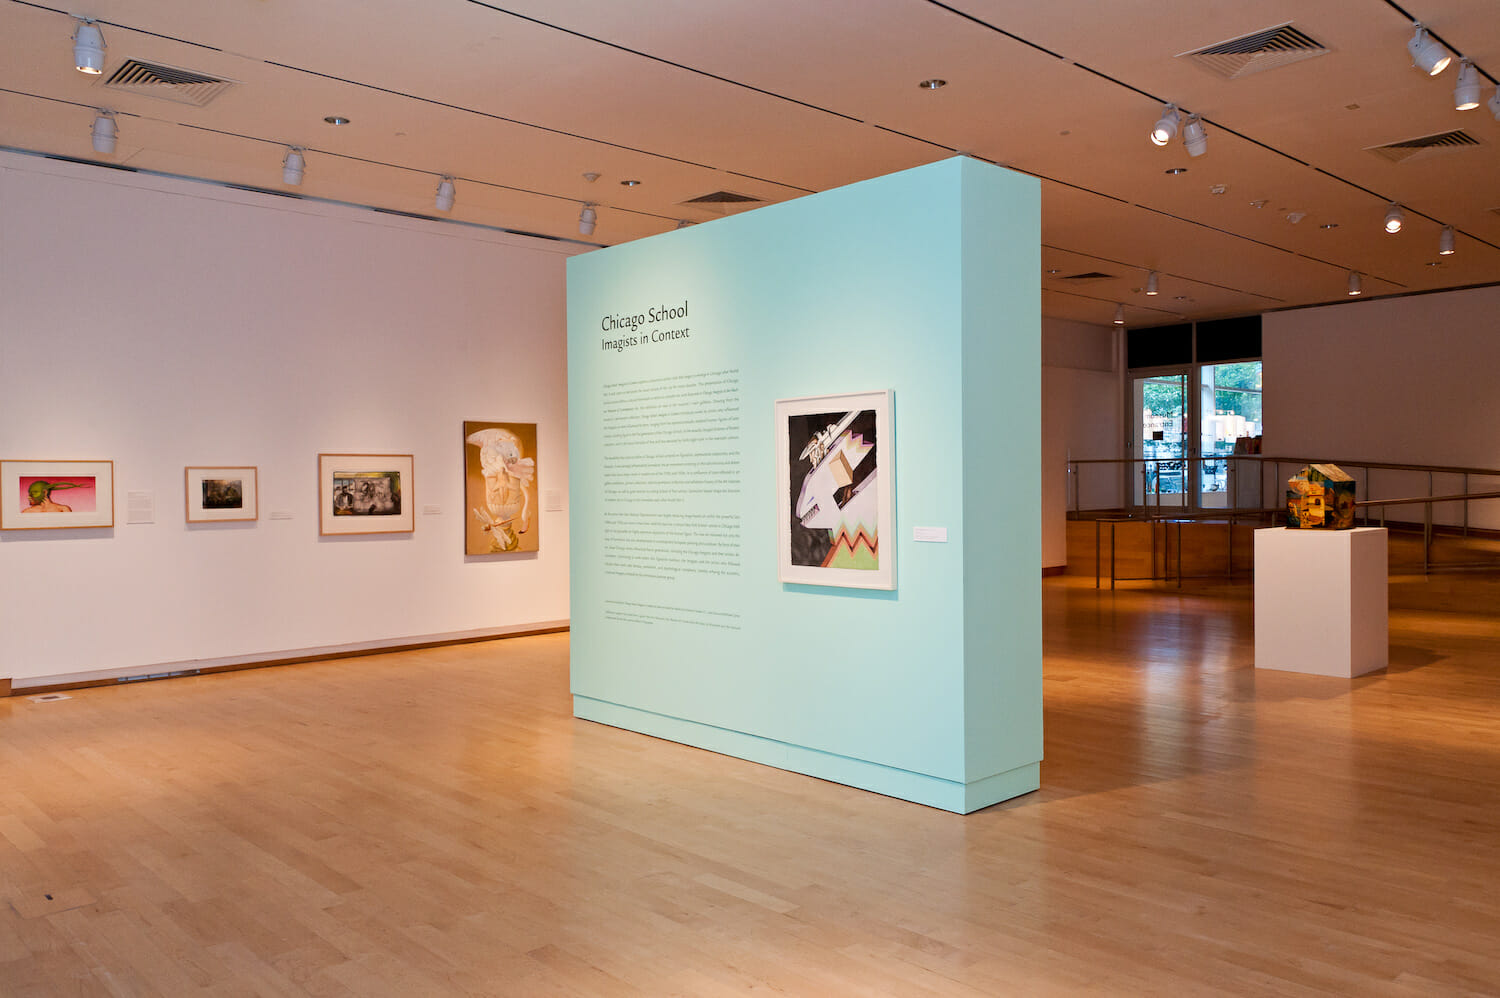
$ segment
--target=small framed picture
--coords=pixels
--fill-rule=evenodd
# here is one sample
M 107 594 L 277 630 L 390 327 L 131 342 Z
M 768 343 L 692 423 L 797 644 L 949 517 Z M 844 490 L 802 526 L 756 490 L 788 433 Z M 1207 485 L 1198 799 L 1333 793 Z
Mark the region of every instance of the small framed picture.
M 779 577 L 781 582 L 866 589 L 896 589 L 893 493 L 894 441 L 891 423 L 892 391 L 881 391 L 777 400 L 775 406 L 777 448 Z
M 114 522 L 113 461 L 58 461 L 0 460 L 0 530 L 112 527 Z
M 185 468 L 186 522 L 255 521 L 258 517 L 257 467 L 191 466 Z
M 414 528 L 413 455 L 319 454 L 320 535 L 335 535 L 412 532 Z

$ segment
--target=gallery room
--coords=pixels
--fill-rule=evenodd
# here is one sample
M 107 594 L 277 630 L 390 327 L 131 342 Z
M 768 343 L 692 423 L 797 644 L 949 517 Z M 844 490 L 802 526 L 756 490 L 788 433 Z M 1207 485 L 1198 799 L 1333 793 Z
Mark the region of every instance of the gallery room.
M 1500 18 L 1466 0 L 1063 2 L 897 0 L 296 4 L 99 0 L 82 9 L 0 0 L 0 990 L 0 995 L 500 995 L 1495 994 L 1500 812 L 1500 380 Z

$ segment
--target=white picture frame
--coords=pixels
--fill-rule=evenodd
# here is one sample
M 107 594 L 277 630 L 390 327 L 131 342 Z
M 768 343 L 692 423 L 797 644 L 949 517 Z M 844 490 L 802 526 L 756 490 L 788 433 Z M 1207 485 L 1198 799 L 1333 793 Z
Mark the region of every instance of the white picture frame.
M 113 460 L 75 461 L 24 460 L 0 460 L 0 530 L 23 530 L 70 528 L 106 528 L 114 526 Z
M 873 391 L 782 399 L 775 402 L 779 580 L 784 583 L 893 591 L 896 587 L 895 550 L 893 391 Z
M 186 521 L 190 523 L 254 521 L 258 519 L 258 469 L 253 466 L 189 466 L 184 469 Z

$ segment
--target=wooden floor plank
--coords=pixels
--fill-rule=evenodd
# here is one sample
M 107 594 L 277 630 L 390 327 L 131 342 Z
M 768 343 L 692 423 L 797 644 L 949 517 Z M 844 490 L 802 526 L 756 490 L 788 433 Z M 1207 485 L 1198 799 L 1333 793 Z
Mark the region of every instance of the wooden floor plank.
M 1092 578 L 1061 576 L 1044 582 L 1046 754 L 1040 791 L 966 818 L 572 719 L 564 634 L 82 691 L 59 703 L 0 702 L 0 995 L 408 996 L 733 994 L 971 996 L 986 994 L 1462 995 L 1500 993 L 1500 620 L 1482 596 L 1500 590 L 1490 577 L 1415 598 L 1391 610 L 1391 668 L 1355 681 L 1255 671 L 1249 584 L 1218 579 L 1169 589 L 1144 582 L 1096 592 Z

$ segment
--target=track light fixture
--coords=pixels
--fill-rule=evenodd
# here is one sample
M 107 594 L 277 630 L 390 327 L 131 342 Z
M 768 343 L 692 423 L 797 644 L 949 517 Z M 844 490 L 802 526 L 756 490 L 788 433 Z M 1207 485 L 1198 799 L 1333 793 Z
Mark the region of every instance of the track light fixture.
M 1175 105 L 1169 103 L 1163 106 L 1162 115 L 1153 127 L 1150 134 L 1151 141 L 1158 146 L 1164 146 L 1177 136 L 1181 117 Z
M 1362 295 L 1362 284 L 1360 274 L 1354 270 L 1348 273 L 1347 286 L 1347 295 L 1351 297 Z
M 118 130 L 113 112 L 106 110 L 100 110 L 94 121 L 91 133 L 93 149 L 98 153 L 106 155 L 113 154 L 116 148 Z
M 1448 225 L 1443 228 L 1440 236 L 1439 255 L 1447 256 L 1454 255 L 1456 251 L 1455 244 L 1455 231 L 1452 225 Z
M 104 66 L 106 45 L 101 30 L 94 22 L 87 20 L 79 20 L 73 38 L 75 67 L 78 71 L 91 75 L 101 75 Z
M 303 181 L 305 169 L 305 160 L 300 147 L 289 147 L 283 162 L 283 183 L 292 186 L 299 186 Z
M 1123 304 L 1118 304 L 1113 319 L 1113 325 L 1122 326 L 1125 324 L 1125 317 L 1123 308 Z
M 1454 92 L 1454 110 L 1464 111 L 1478 108 L 1481 102 L 1480 95 L 1481 85 L 1479 73 L 1469 59 L 1465 58 L 1461 61 Z
M 1429 76 L 1435 76 L 1441 73 L 1451 61 L 1452 57 L 1441 44 L 1429 36 L 1426 29 L 1418 22 L 1414 22 L 1415 33 L 1407 45 L 1407 49 L 1412 58 L 1414 66 L 1420 69 Z
M 579 234 L 586 236 L 594 235 L 597 219 L 597 214 L 595 208 L 592 204 L 585 204 L 579 216 Z
M 1190 156 L 1195 157 L 1201 156 L 1206 152 L 1207 146 L 1206 131 L 1199 116 L 1194 113 L 1187 121 L 1183 130 L 1183 138 L 1185 147 Z
M 1404 212 L 1399 204 L 1392 203 L 1387 212 L 1384 219 L 1384 228 L 1387 233 L 1393 234 L 1401 232 L 1404 222 Z
M 1159 274 L 1155 270 L 1149 273 L 1145 288 L 1145 294 L 1149 296 L 1155 296 L 1159 294 Z
M 449 212 L 453 209 L 455 202 L 455 189 L 453 177 L 444 175 L 441 178 L 435 194 L 435 206 L 438 211 Z

